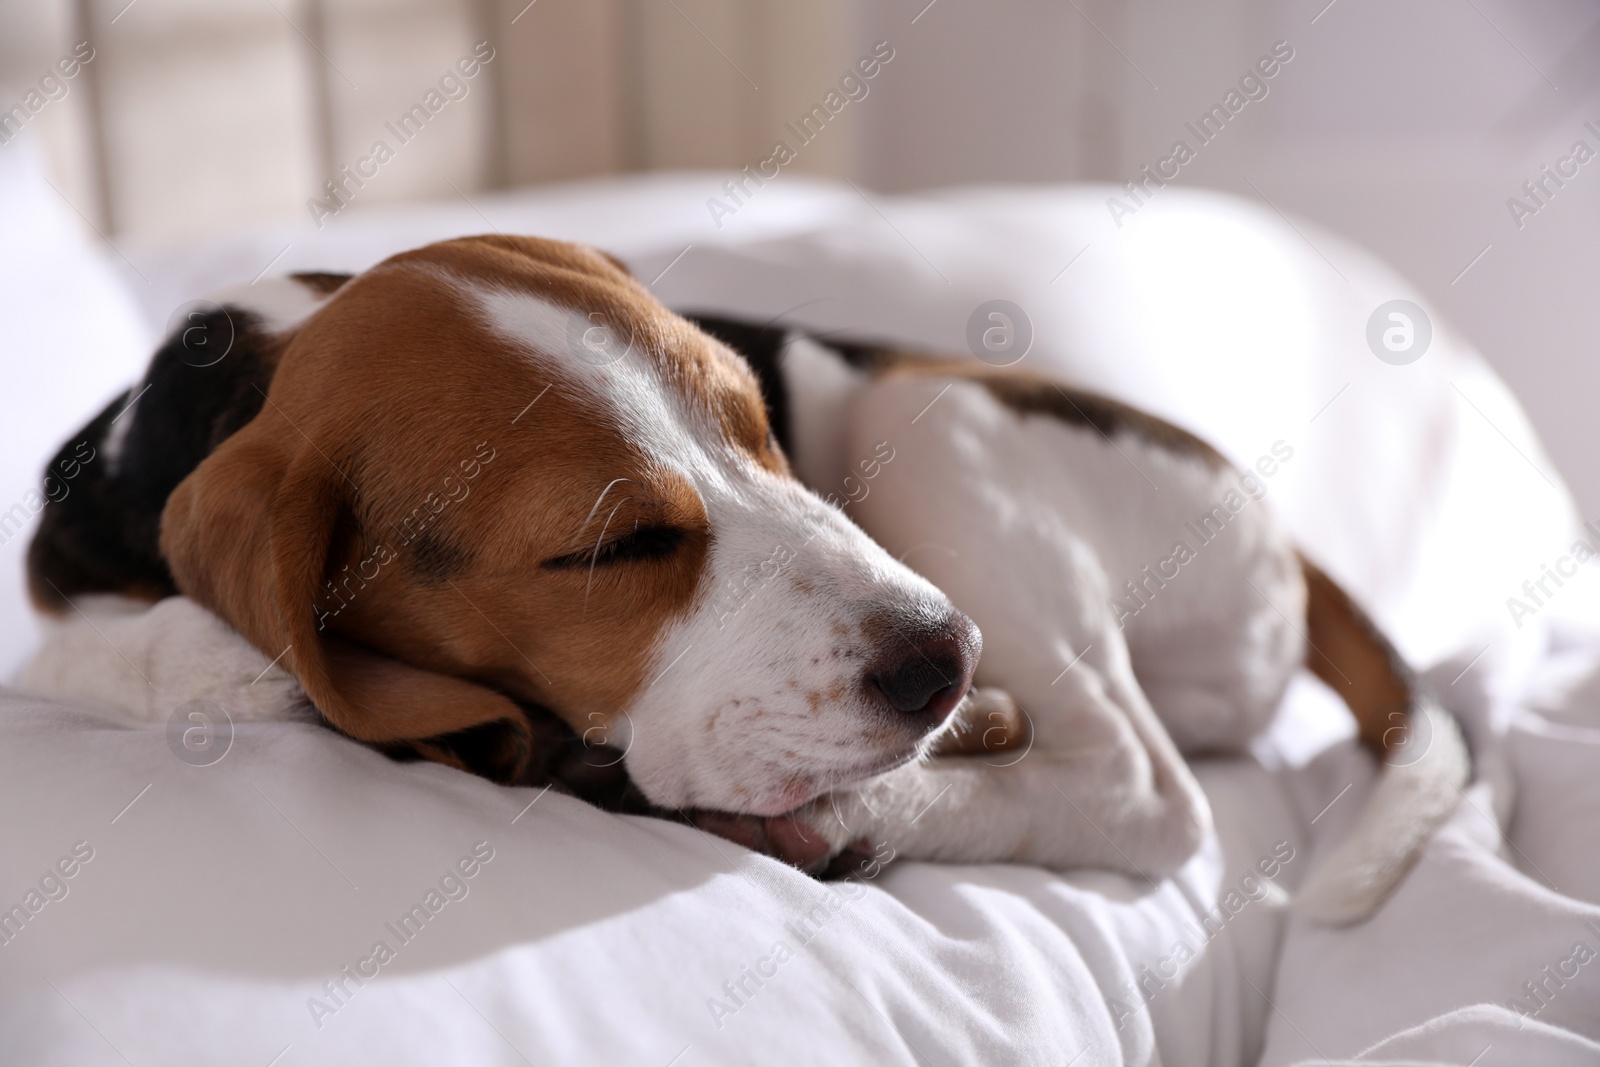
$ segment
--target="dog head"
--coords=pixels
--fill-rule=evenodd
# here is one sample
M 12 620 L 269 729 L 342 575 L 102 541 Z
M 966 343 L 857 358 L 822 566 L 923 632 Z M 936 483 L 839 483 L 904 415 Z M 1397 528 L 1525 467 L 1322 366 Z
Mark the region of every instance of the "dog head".
M 161 548 L 180 589 L 223 615 L 266 654 L 282 657 L 332 726 L 371 743 L 415 742 L 426 755 L 513 780 L 527 758 L 528 729 L 518 701 L 548 707 L 580 734 L 625 749 L 628 772 L 653 803 L 770 815 L 908 760 L 942 727 L 969 684 L 981 642 L 975 627 L 940 594 L 795 479 L 770 432 L 756 380 L 733 352 L 665 309 L 613 259 L 577 246 L 524 238 L 484 237 L 445 242 L 394 257 L 346 283 L 287 335 L 260 413 L 207 457 L 172 493 L 163 516 Z

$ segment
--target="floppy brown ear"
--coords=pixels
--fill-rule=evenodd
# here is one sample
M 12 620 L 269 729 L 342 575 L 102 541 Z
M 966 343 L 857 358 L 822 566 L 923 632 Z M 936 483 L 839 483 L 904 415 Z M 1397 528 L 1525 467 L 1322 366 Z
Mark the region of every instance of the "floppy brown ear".
M 529 721 L 519 706 L 503 694 L 466 680 L 411 666 L 319 629 L 316 600 L 327 570 L 339 520 L 349 514 L 355 491 L 332 460 L 303 437 L 270 405 L 250 423 L 221 445 L 172 492 L 162 516 L 161 547 L 179 590 L 224 618 L 260 650 L 293 673 L 325 720 L 340 732 L 391 751 L 405 750 L 503 781 L 517 781 L 529 767 L 532 745 Z

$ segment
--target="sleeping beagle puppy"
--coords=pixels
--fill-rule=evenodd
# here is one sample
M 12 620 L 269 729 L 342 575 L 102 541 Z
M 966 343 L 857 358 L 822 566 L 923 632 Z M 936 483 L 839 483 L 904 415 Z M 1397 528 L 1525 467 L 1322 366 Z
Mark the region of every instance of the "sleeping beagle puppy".
M 1340 692 L 1389 767 L 1362 824 L 1301 897 L 1328 920 L 1355 920 L 1375 909 L 1452 806 L 1468 765 L 1460 736 L 1349 597 L 1303 560 L 1265 506 L 1220 511 L 1219 531 L 1129 619 L 1115 598 L 1173 548 L 1174 529 L 1223 500 L 1240 476 L 1219 454 L 1182 430 L 1112 401 L 1028 375 L 668 312 L 613 258 L 569 243 L 496 236 L 447 241 L 393 257 L 359 276 L 303 275 L 224 296 L 166 341 L 144 379 L 72 439 L 96 449 L 73 493 L 48 509 L 28 556 L 32 596 L 64 622 L 21 679 L 32 688 L 164 713 L 194 696 L 197 678 L 226 709 L 269 673 L 284 705 L 302 697 L 330 727 L 396 755 L 436 759 L 508 783 L 562 776 L 552 752 L 573 737 L 618 749 L 636 798 L 806 867 L 819 867 L 863 840 L 908 858 L 1103 866 L 1159 878 L 1184 863 L 1211 827 L 1208 805 L 1180 752 L 1240 747 L 1262 729 L 1302 662 Z M 136 698 L 120 678 L 131 666 L 147 684 Z M 227 668 L 195 672 L 196 647 Z M 140 613 L 125 598 L 161 603 Z

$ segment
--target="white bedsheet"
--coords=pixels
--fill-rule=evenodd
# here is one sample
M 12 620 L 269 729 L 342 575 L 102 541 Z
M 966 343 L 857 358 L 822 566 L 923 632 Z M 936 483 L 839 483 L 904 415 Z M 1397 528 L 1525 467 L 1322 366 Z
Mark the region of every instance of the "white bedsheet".
M 1588 566 L 1518 628 L 1505 605 L 1579 536 L 1570 503 L 1511 397 L 1444 322 L 1419 363 L 1390 367 L 1365 348 L 1365 318 L 1385 299 L 1417 296 L 1367 255 L 1312 227 L 1233 200 L 1170 189 L 1117 230 L 1093 188 L 979 189 L 867 202 L 851 187 L 775 182 L 717 230 L 704 206 L 722 178 L 689 175 L 606 182 L 258 233 L 199 248 L 128 252 L 127 289 L 145 312 L 142 327 L 61 212 L 35 239 L 8 242 L 3 277 L 25 279 L 46 254 L 79 257 L 54 283 L 2 289 L 6 426 L 30 411 L 29 438 L 3 473 L 19 485 L 117 380 L 135 375 L 150 333 L 185 298 L 272 269 L 355 269 L 423 240 L 492 228 L 590 240 L 623 255 L 667 302 L 911 340 L 960 353 L 971 309 L 996 296 L 1021 304 L 1037 331 L 1029 359 L 1188 424 L 1246 463 L 1281 439 L 1295 450 L 1268 487 L 1310 550 L 1359 594 L 1471 726 L 1485 775 L 1387 908 L 1356 929 L 1320 930 L 1287 913 L 1283 899 L 1359 809 L 1373 773 L 1330 694 L 1305 679 L 1253 756 L 1199 765 L 1220 835 L 1172 881 L 1154 887 L 1103 873 L 902 864 L 836 890 L 684 826 L 604 815 L 563 796 L 497 787 L 434 765 L 399 765 L 308 723 L 238 723 L 229 754 L 209 768 L 179 762 L 163 731 L 115 724 L 94 711 L 11 694 L 0 700 L 0 908 L 20 901 L 62 857 L 94 852 L 0 951 L 0 1062 L 24 1064 L 707 1064 L 770 1063 L 1293 1064 L 1303 1062 L 1542 1064 L 1600 1063 L 1600 959 L 1600 867 L 1600 591 Z M 85 385 L 30 395 L 19 361 L 50 358 L 48 324 L 87 322 L 102 334 L 71 342 Z M 405 943 L 390 927 L 475 848 L 494 855 L 439 891 L 437 912 Z M 23 158 L 0 151 L 0 220 L 36 185 Z M 373 981 L 326 990 L 382 940 L 395 952 Z M 14 595 L 0 609 L 14 663 L 29 634 Z M 0 546 L 8 583 L 21 566 L 20 542 Z M 1192 925 L 1225 897 L 1228 917 Z M 1181 943 L 1198 955 L 1172 976 Z M 1276 858 L 1278 888 L 1255 877 Z

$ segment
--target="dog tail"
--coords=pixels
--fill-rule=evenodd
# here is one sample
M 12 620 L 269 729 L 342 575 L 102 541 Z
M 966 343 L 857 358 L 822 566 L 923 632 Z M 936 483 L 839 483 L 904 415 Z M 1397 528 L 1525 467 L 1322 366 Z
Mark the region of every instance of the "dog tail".
M 1385 761 L 1380 778 L 1354 829 L 1313 873 L 1297 897 L 1297 907 L 1313 918 L 1333 926 L 1361 922 L 1375 912 L 1414 863 L 1432 833 L 1456 807 L 1471 770 L 1470 752 L 1455 720 L 1434 698 L 1367 615 L 1338 584 L 1302 556 L 1307 590 L 1308 668 L 1343 698 L 1358 722 L 1360 740 Z

